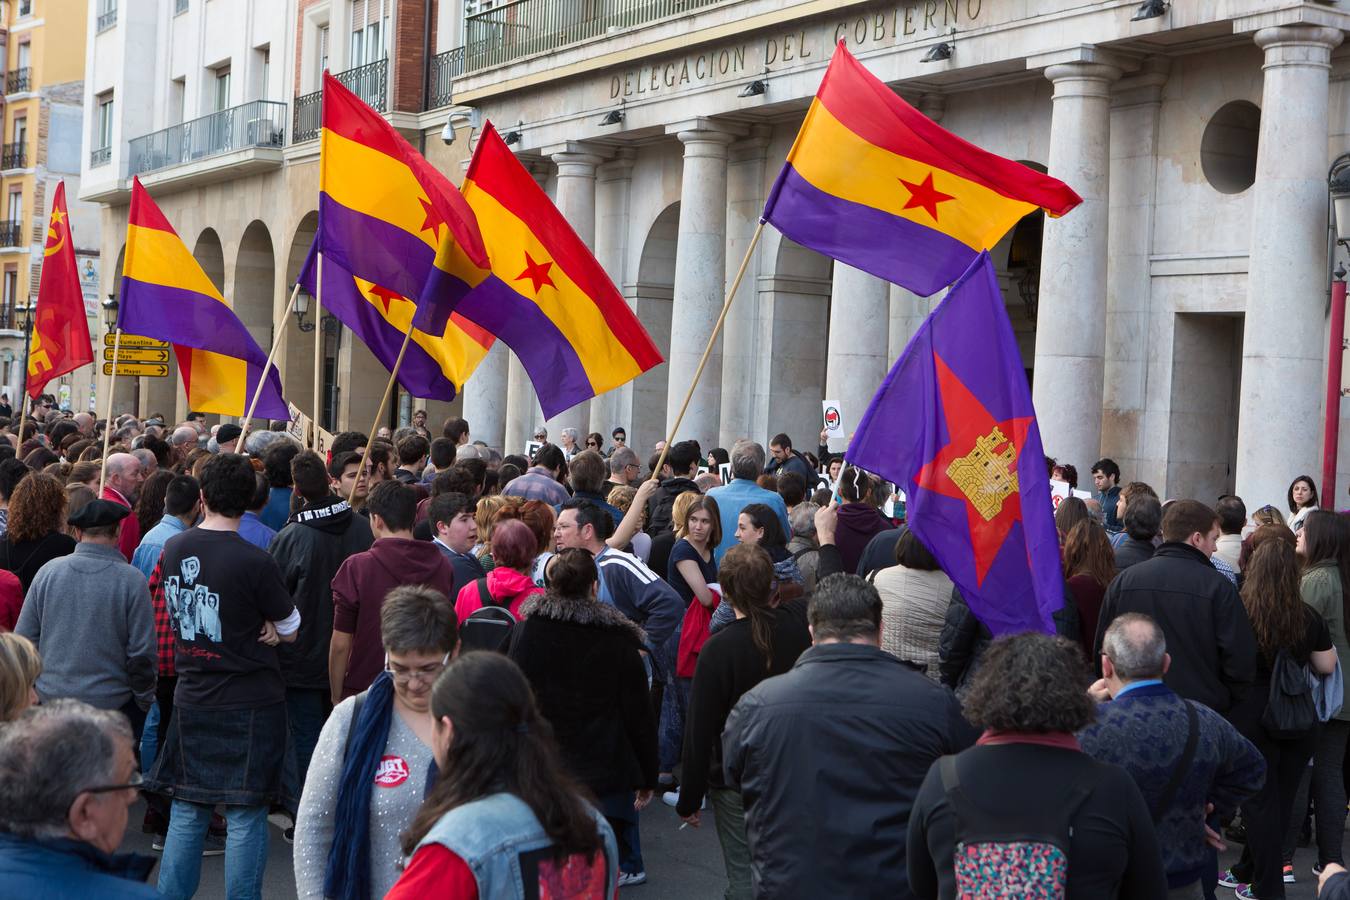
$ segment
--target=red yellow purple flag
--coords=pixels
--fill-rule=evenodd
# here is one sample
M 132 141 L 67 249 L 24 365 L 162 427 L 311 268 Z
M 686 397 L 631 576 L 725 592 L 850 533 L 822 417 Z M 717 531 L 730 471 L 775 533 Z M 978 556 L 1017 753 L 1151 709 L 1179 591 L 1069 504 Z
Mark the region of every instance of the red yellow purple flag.
M 461 190 L 482 231 L 491 268 L 478 266 L 454 241 L 443 240 L 426 286 L 420 292 L 414 327 L 429 333 L 441 334 L 451 313 L 467 319 L 505 342 L 519 358 L 534 385 L 544 416 L 551 416 L 633 379 L 663 361 L 659 351 L 603 268 L 489 122 L 479 139 Z
M 1065 214 L 1082 200 L 1063 182 L 975 146 L 938 126 L 866 70 L 840 42 L 767 201 L 762 218 L 795 242 L 927 297 L 958 278 L 983 251 L 995 245 L 1020 218 L 1039 208 L 1056 217 Z
M 27 360 L 27 392 L 33 398 L 37 398 L 51 380 L 93 361 L 93 353 L 76 262 L 65 194 L 65 184 L 62 180 L 56 188 L 44 249 L 44 257 L 30 347 Z

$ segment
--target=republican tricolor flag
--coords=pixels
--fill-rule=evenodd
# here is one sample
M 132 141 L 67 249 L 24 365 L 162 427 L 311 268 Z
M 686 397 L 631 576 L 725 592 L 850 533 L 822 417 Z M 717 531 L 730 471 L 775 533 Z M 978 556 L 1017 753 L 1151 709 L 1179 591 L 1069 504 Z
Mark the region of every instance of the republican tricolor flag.
M 30 397 L 37 398 L 51 380 L 93 361 L 93 354 L 75 256 L 63 181 L 56 188 L 44 249 L 44 257 L 30 347 L 27 359 L 27 390 Z
M 762 218 L 795 242 L 926 297 L 959 278 L 983 250 L 993 247 L 1019 219 L 1040 207 L 1053 217 L 1065 214 L 1082 200 L 1063 182 L 986 151 L 950 133 L 912 107 L 862 66 L 840 41 L 785 164 L 771 190 Z

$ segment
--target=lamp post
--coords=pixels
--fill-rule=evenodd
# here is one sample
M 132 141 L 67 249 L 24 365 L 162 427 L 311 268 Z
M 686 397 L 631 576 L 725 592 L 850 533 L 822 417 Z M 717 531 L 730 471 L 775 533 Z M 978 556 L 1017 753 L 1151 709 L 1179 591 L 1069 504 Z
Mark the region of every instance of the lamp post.
M 16 303 L 14 309 L 23 316 L 24 348 L 20 398 L 27 394 L 27 388 L 29 361 L 29 354 L 31 350 L 31 337 L 33 320 L 34 305 L 26 300 L 20 303 Z
M 1330 293 L 1328 352 L 1328 365 L 1324 416 L 1324 441 L 1322 461 L 1322 493 L 1334 509 L 1335 485 L 1337 469 L 1342 370 L 1345 348 L 1346 270 L 1339 264 L 1333 274 Z M 1330 167 L 1328 178 L 1328 188 L 1331 200 L 1331 219 L 1334 226 L 1334 241 L 1330 263 L 1334 261 L 1334 247 L 1338 245 L 1350 248 L 1350 154 L 1341 154 Z

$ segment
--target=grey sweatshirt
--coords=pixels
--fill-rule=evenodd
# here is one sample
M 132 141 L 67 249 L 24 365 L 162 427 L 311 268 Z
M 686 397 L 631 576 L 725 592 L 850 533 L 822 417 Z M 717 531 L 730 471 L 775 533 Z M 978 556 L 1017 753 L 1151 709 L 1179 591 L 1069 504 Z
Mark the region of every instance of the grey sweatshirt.
M 35 643 L 44 662 L 36 687 L 41 699 L 75 698 L 102 709 L 118 709 L 134 696 L 141 709 L 148 709 L 155 697 L 157 651 L 153 608 L 145 576 L 126 562 L 118 548 L 81 541 L 72 554 L 52 560 L 39 569 L 26 596 L 15 630 Z
M 402 854 L 398 837 L 409 827 L 424 797 L 427 772 L 433 759 L 432 750 L 423 743 L 395 710 L 391 717 L 390 731 L 373 785 L 369 817 L 371 897 L 384 897 L 401 875 Z M 293 856 L 297 893 L 300 900 L 322 900 L 329 851 L 335 828 L 335 813 L 348 732 L 351 726 L 355 697 L 349 697 L 336 706 L 324 725 L 305 778 L 303 793 L 296 818 Z

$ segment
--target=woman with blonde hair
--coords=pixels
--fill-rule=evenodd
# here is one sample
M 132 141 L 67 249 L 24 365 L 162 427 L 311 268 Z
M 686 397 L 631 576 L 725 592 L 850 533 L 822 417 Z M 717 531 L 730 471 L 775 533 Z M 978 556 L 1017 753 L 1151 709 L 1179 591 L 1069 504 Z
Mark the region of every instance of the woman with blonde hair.
M 477 542 L 471 553 L 479 562 L 485 573 L 490 572 L 495 565 L 491 547 L 491 535 L 496 514 L 511 499 L 498 494 L 480 497 L 475 505 L 474 516 L 477 534 Z
M 0 723 L 13 720 L 38 701 L 35 683 L 41 672 L 41 659 L 34 645 L 26 638 L 12 632 L 0 632 Z
M 682 529 L 689 508 L 701 495 L 693 491 L 686 491 L 677 496 L 671 505 L 671 520 L 673 529 L 653 536 L 650 554 L 647 564 L 655 572 L 659 574 L 667 572 L 671 553 L 678 540 L 683 536 Z

